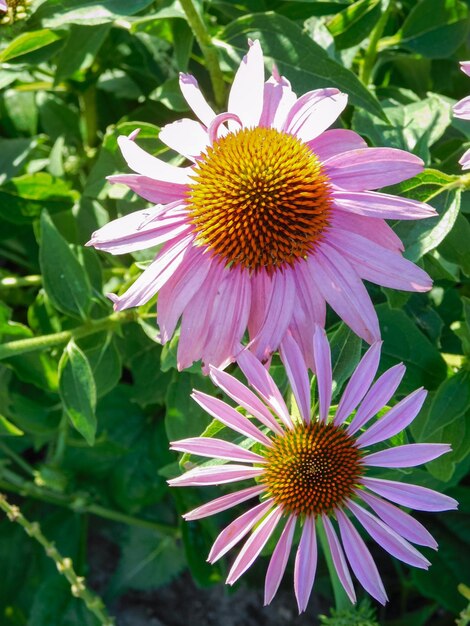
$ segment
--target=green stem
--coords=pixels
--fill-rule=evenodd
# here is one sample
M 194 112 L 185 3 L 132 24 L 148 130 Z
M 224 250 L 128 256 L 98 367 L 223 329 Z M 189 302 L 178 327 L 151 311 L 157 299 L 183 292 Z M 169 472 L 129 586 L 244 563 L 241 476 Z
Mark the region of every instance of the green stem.
M 189 24 L 198 43 L 206 62 L 207 67 L 213 88 L 216 105 L 221 109 L 225 102 L 225 85 L 222 72 L 220 68 L 218 56 L 216 49 L 213 45 L 211 38 L 206 26 L 194 5 L 192 0 L 180 0 L 180 3 L 186 15 Z
M 87 89 L 79 94 L 79 102 L 85 122 L 85 144 L 87 148 L 92 148 L 96 145 L 98 126 L 96 104 L 96 89 L 95 85 L 90 85 Z
M 58 434 L 54 451 L 51 459 L 51 463 L 57 467 L 61 465 L 65 452 L 67 440 L 67 436 L 69 425 L 69 419 L 67 415 L 64 410 L 59 426 Z
M 52 542 L 51 542 L 44 536 L 38 523 L 27 520 L 17 505 L 10 505 L 5 495 L 0 494 L 0 509 L 4 511 L 10 521 L 18 524 L 25 530 L 28 535 L 36 540 L 43 548 L 47 556 L 55 562 L 58 572 L 66 578 L 70 585 L 72 595 L 82 600 L 89 611 L 94 614 L 102 626 L 114 626 L 114 619 L 110 617 L 104 604 L 101 598 L 87 588 L 83 577 L 77 575 L 73 566 L 73 561 L 69 558 L 64 558 Z
M 334 565 L 325 531 L 320 516 L 316 522 L 317 535 L 318 535 L 323 552 L 327 565 L 333 589 L 336 608 L 338 610 L 342 610 L 350 608 L 352 605 L 339 579 Z
M 0 441 L 0 450 L 1 450 L 21 467 L 25 472 L 31 476 L 34 476 L 34 468 L 25 461 L 22 457 L 17 454 L 12 450 L 2 441 Z
M 373 68 L 376 61 L 378 50 L 378 45 L 386 25 L 392 5 L 392 0 L 389 1 L 379 20 L 371 33 L 368 46 L 365 52 L 365 55 L 359 70 L 359 79 L 367 86 L 369 84 Z
M 19 287 L 40 286 L 42 283 L 42 275 L 31 275 L 22 277 L 10 276 L 4 277 L 0 279 L 0 288 L 15 288 Z

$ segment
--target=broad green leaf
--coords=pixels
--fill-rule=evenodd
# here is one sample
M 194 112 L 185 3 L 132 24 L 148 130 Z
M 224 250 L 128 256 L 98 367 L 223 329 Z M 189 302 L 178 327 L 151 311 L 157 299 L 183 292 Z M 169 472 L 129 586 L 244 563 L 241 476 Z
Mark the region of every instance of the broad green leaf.
M 85 355 L 72 340 L 64 351 L 59 363 L 59 392 L 66 412 L 75 428 L 86 440 L 90 446 L 94 445 L 97 422 L 95 413 L 96 403 L 96 388 L 91 367 Z
M 166 397 L 166 408 L 165 423 L 167 436 L 169 441 L 175 441 L 180 439 L 199 435 L 211 421 L 210 416 L 189 396 L 194 388 L 209 393 L 213 393 L 213 386 L 206 378 L 183 372 L 173 372 L 173 377 L 171 383 L 168 387 Z
M 75 74 L 87 70 L 93 63 L 98 52 L 106 38 L 110 29 L 110 24 L 102 24 L 93 26 L 83 25 L 72 25 L 70 29 L 70 33 L 60 54 L 55 75 L 55 82 L 58 83 L 63 80 L 70 78 Z
M 327 24 L 328 29 L 334 37 L 337 49 L 346 49 L 361 43 L 365 39 L 369 36 L 371 31 L 381 16 L 381 0 L 358 0 L 335 15 Z
M 74 317 L 85 318 L 89 309 L 91 300 L 91 288 L 86 274 L 67 243 L 57 230 L 48 214 L 43 212 L 41 218 L 40 261 L 43 277 L 44 288 L 51 301 L 58 310 Z
M 20 170 L 31 153 L 40 143 L 37 138 L 18 138 L 10 139 L 0 138 L 0 185 L 17 174 Z
M 13 40 L 0 54 L 0 62 L 6 62 L 49 45 L 50 44 L 60 39 L 61 35 L 54 32 L 48 29 L 45 29 L 36 31 L 23 33 Z
M 38 133 L 38 114 L 34 92 L 30 91 L 21 91 L 10 89 L 3 94 L 3 105 L 6 113 L 2 113 L 2 126 L 5 126 L 11 135 L 23 135 L 32 136 Z
M 268 12 L 245 16 L 229 24 L 221 35 L 221 39 L 235 49 L 241 57 L 247 53 L 247 38 L 260 40 L 266 60 L 270 67 L 274 62 L 281 73 L 287 76 L 292 81 L 294 89 L 300 94 L 317 88 L 328 87 L 336 87 L 349 95 L 352 104 L 362 107 L 382 118 L 383 113 L 379 102 L 351 71 L 328 57 L 326 51 L 314 42 L 293 22 L 282 16 Z
M 348 380 L 360 360 L 361 352 L 362 340 L 348 327 L 343 322 L 330 340 L 331 356 L 333 366 L 332 370 L 333 386 L 333 399 L 337 396 L 346 380 Z
M 442 481 L 447 482 L 452 479 L 456 470 L 458 464 L 465 460 L 470 453 L 470 414 L 468 411 L 440 430 L 435 432 L 431 439 L 436 442 L 443 442 L 451 445 L 451 451 L 426 465 L 427 470 L 435 477 Z
M 94 343 L 87 349 L 83 349 L 91 367 L 95 381 L 98 398 L 105 395 L 113 389 L 120 380 L 122 367 L 120 355 L 117 349 L 113 336 L 109 333 L 101 342 L 102 334 L 97 339 L 96 335 L 92 337 Z
M 95 25 L 108 23 L 127 16 L 133 15 L 152 4 L 154 0 L 134 0 L 130 2 L 127 0 L 102 0 L 98 2 L 94 0 L 70 0 L 64 5 L 63 0 L 49 0 L 41 6 L 40 6 L 34 17 L 41 20 L 44 25 L 49 28 L 56 28 L 63 27 L 66 23 Z
M 470 278 L 470 225 L 468 220 L 464 215 L 459 214 L 451 230 L 440 245 L 439 250 L 440 254 L 447 260 L 459 266 L 466 276 Z

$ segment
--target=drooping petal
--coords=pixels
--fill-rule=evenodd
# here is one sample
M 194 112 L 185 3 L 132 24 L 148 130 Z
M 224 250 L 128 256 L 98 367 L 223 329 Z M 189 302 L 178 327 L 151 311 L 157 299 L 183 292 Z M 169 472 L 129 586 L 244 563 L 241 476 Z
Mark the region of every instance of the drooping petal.
M 167 182 L 144 176 L 137 174 L 119 174 L 106 177 L 111 184 L 123 184 L 127 186 L 141 197 L 151 202 L 164 204 L 176 201 L 183 202 L 187 192 L 188 186 L 184 184 Z
M 388 552 L 400 560 L 410 565 L 423 569 L 427 569 L 430 563 L 423 555 L 385 523 L 355 503 L 350 501 L 347 506 L 361 524 L 374 540 Z
M 349 563 L 355 575 L 365 590 L 383 605 L 387 602 L 387 595 L 375 563 L 368 549 L 359 534 L 345 514 L 341 510 L 337 510 L 336 514 L 342 541 Z
M 329 343 L 324 329 L 317 325 L 315 329 L 313 337 L 315 370 L 319 400 L 319 416 L 321 421 L 326 422 L 328 418 L 329 409 L 331 404 L 332 386 L 331 352 Z
M 201 456 L 250 463 L 265 463 L 265 458 L 258 454 L 227 441 L 210 437 L 196 437 L 176 441 L 170 443 L 170 449 L 177 451 L 184 452 Z
M 280 353 L 281 359 L 286 369 L 287 375 L 302 418 L 306 425 L 310 423 L 311 400 L 310 391 L 310 384 L 307 369 L 299 347 L 288 331 L 285 335 L 280 347 Z
M 336 208 L 332 212 L 331 218 L 332 230 L 339 228 L 345 231 L 354 233 L 383 247 L 391 250 L 395 252 L 404 252 L 404 247 L 402 241 L 384 219 L 379 218 L 371 219 L 367 217 L 349 212 L 349 213 Z
M 324 131 L 321 135 L 306 143 L 314 153 L 322 162 L 338 154 L 352 150 L 366 148 L 367 144 L 358 134 L 351 130 L 343 129 L 332 129 Z
M 202 392 L 195 390 L 191 395 L 198 404 L 207 412 L 222 423 L 230 428 L 267 446 L 272 446 L 271 440 L 255 426 L 252 422 L 223 401 Z
M 347 429 L 349 435 L 353 435 L 356 432 L 384 407 L 393 395 L 398 387 L 405 373 L 406 367 L 401 363 L 394 366 L 381 375 L 368 392 Z
M 458 118 L 466 120 L 470 120 L 470 96 L 467 96 L 456 103 L 453 107 L 453 115 Z
M 208 516 L 213 515 L 233 507 L 263 493 L 265 490 L 265 485 L 256 485 L 258 486 L 251 487 L 232 493 L 217 498 L 183 515 L 184 519 L 187 521 L 197 520 Z
M 399 534 L 406 539 L 416 544 L 432 548 L 437 550 L 437 543 L 424 526 L 410 515 L 388 502 L 363 490 L 359 490 L 357 495 L 372 508 L 379 517 Z
M 213 563 L 219 559 L 225 554 L 245 536 L 246 536 L 253 526 L 263 518 L 273 506 L 273 500 L 269 499 L 259 504 L 246 512 L 237 518 L 232 522 L 219 534 L 212 547 L 208 557 L 208 562 Z
M 266 575 L 264 599 L 264 605 L 270 604 L 278 589 L 286 568 L 292 544 L 296 522 L 296 515 L 291 515 L 288 519 L 278 542 L 273 552 Z
M 460 157 L 459 163 L 462 167 L 463 171 L 464 170 L 470 169 L 470 149 L 465 152 L 461 158 Z
M 415 391 L 402 400 L 357 438 L 356 443 L 359 448 L 366 447 L 392 437 L 405 428 L 411 423 L 419 412 L 428 392 L 421 388 Z
M 259 126 L 275 128 L 281 130 L 289 110 L 293 106 L 297 99 L 295 93 L 292 91 L 290 83 L 285 77 L 273 75 L 264 85 L 263 108 L 259 122 Z
M 305 519 L 299 546 L 296 555 L 294 573 L 294 588 L 298 606 L 300 613 L 305 611 L 309 600 L 315 577 L 317 562 L 317 546 L 315 526 L 315 521 L 314 517 L 310 516 Z
M 354 588 L 343 550 L 330 520 L 327 515 L 322 514 L 322 520 L 330 551 L 338 578 L 352 603 L 356 603 L 356 596 Z
M 462 71 L 469 76 L 470 76 L 470 61 L 461 61 L 463 62 L 459 62 L 460 67 L 461 71 Z
M 252 564 L 258 556 L 274 531 L 282 515 L 282 509 L 279 507 L 275 507 L 269 513 L 257 527 L 251 535 L 241 550 L 231 568 L 226 581 L 227 584 L 233 585 L 238 579 Z
M 331 125 L 339 116 L 347 105 L 348 96 L 336 89 L 332 88 L 313 90 L 305 94 L 299 98 L 290 110 L 286 118 L 283 129 L 287 133 L 295 135 L 303 142 L 308 142 L 317 137 Z
M 179 83 L 182 94 L 188 104 L 200 120 L 208 127 L 217 114 L 212 109 L 208 104 L 201 92 L 197 80 L 192 75 L 180 73 L 179 78 Z
M 173 487 L 178 486 L 199 486 L 223 484 L 251 479 L 262 474 L 264 470 L 263 468 L 249 467 L 238 465 L 226 464 L 195 468 L 176 478 L 169 480 L 168 484 Z
M 422 219 L 435 216 L 437 213 L 433 207 L 427 204 L 415 200 L 383 193 L 370 191 L 362 192 L 347 192 L 336 190 L 332 193 L 333 204 L 341 210 L 366 217 L 374 218 L 407 220 Z
M 360 480 L 367 488 L 381 496 L 401 505 L 415 510 L 428 511 L 437 511 L 452 510 L 457 508 L 458 504 L 456 500 L 446 495 L 424 487 L 406 483 L 374 478 L 364 477 Z
M 264 80 L 264 66 L 262 49 L 258 40 L 252 43 L 248 52 L 244 57 L 237 71 L 232 84 L 229 96 L 227 111 L 236 114 L 242 122 L 245 128 L 257 126 L 260 119 L 263 108 Z M 229 122 L 229 127 L 231 130 L 231 122 Z
M 160 130 L 159 139 L 172 149 L 189 159 L 193 161 L 205 151 L 209 142 L 209 138 L 207 132 L 201 124 L 191 119 L 183 118 L 166 125 Z
M 382 342 L 376 342 L 368 350 L 356 368 L 349 381 L 339 403 L 334 420 L 334 425 L 340 425 L 354 410 L 364 397 L 373 381 L 379 365 Z
M 421 443 L 398 446 L 364 456 L 362 461 L 369 466 L 401 468 L 417 466 L 429 462 L 448 452 L 452 449 L 449 444 L 441 444 L 433 443 L 429 444 Z

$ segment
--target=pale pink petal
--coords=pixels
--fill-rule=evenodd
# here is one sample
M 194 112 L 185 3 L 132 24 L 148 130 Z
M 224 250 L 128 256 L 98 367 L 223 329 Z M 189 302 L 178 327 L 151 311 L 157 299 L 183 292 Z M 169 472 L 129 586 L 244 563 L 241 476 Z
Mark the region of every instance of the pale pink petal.
M 235 75 L 230 92 L 228 102 L 228 112 L 236 114 L 242 122 L 244 127 L 256 127 L 260 119 L 263 108 L 264 78 L 264 65 L 262 49 L 258 40 L 252 43 L 248 52 L 244 57 Z M 232 131 L 232 126 L 229 121 L 229 127 Z
M 435 216 L 437 213 L 433 207 L 427 204 L 410 199 L 393 195 L 370 191 L 362 192 L 347 192 L 335 190 L 332 194 L 332 199 L 335 206 L 343 211 L 371 218 L 394 219 L 407 220 L 422 219 Z
M 341 510 L 337 510 L 336 514 L 339 526 L 342 541 L 348 561 L 355 575 L 365 590 L 383 605 L 387 602 L 387 595 L 375 563 L 368 549 L 359 534 L 345 514 Z
M 195 390 L 191 395 L 198 404 L 207 412 L 226 426 L 269 447 L 272 445 L 271 440 L 263 433 L 247 418 L 223 401 L 202 392 Z
M 125 136 L 119 136 L 117 140 L 123 156 L 130 168 L 136 172 L 147 177 L 162 181 L 184 185 L 192 183 L 189 177 L 192 170 L 191 168 L 180 168 L 165 162 L 151 155 L 138 146 L 135 141 Z
M 336 412 L 333 424 L 338 425 L 342 424 L 345 420 L 356 408 L 367 392 L 375 376 L 379 365 L 382 342 L 375 342 L 369 349 L 359 363 L 351 377 L 343 393 Z
M 371 218 L 336 209 L 332 213 L 331 219 L 332 231 L 338 227 L 346 231 L 355 233 L 393 251 L 400 252 L 404 252 L 404 246 L 400 239 L 388 224 L 383 219 L 379 218 L 369 219 Z
M 326 88 L 308 92 L 299 98 L 289 111 L 283 129 L 287 133 L 295 135 L 301 140 L 305 142 L 309 142 L 322 133 L 337 119 L 347 105 L 348 96 L 334 88 Z
M 413 467 L 429 462 L 452 450 L 449 444 L 443 444 L 433 443 L 429 444 L 420 443 L 416 444 L 410 444 L 398 446 L 367 455 L 362 458 L 363 463 L 368 466 L 400 468 Z
M 219 559 L 225 554 L 245 536 L 246 536 L 253 526 L 263 518 L 273 506 L 273 500 L 269 499 L 257 505 L 237 518 L 226 527 L 218 536 L 213 545 L 208 557 L 208 562 L 213 563 Z
M 437 511 L 452 510 L 457 508 L 458 504 L 456 500 L 448 496 L 427 488 L 407 483 L 367 477 L 363 477 L 361 481 L 365 487 L 385 498 L 403 506 L 416 510 L 427 511 Z
M 314 153 L 322 162 L 338 154 L 352 150 L 366 148 L 368 144 L 358 134 L 351 130 L 343 129 L 333 129 L 324 131 L 321 135 L 306 143 Z
M 236 402 L 266 426 L 278 434 L 282 434 L 283 430 L 268 409 L 255 394 L 242 383 L 233 376 L 210 365 L 210 376 L 213 382 Z
M 183 518 L 187 521 L 197 520 L 208 516 L 213 515 L 233 507 L 263 493 L 265 490 L 265 485 L 260 485 L 253 487 L 251 487 L 222 496 L 211 501 L 183 515 Z
M 462 167 L 463 171 L 464 170 L 470 169 L 470 149 L 465 152 L 461 158 L 460 157 L 459 163 Z
M 421 409 L 427 394 L 426 390 L 421 388 L 416 390 L 398 403 L 376 422 L 357 438 L 356 443 L 359 448 L 367 447 L 384 440 L 392 437 L 408 426 L 415 418 Z
M 342 585 L 352 603 L 356 603 L 356 596 L 354 588 L 343 550 L 330 520 L 327 515 L 322 514 L 322 520 L 330 551 L 332 557 L 335 570 Z
M 461 71 L 462 71 L 469 76 L 470 76 L 470 61 L 462 61 L 464 62 L 459 62 L 460 67 Z
M 406 539 L 414 543 L 432 548 L 437 550 L 437 543 L 432 536 L 423 525 L 408 514 L 397 507 L 363 490 L 359 490 L 357 495 L 373 509 L 380 518 L 402 536 Z
M 423 569 L 427 569 L 430 563 L 419 551 L 382 521 L 350 500 L 347 505 L 349 509 L 364 528 L 376 542 L 390 554 L 409 565 Z
M 325 171 L 335 186 L 352 191 L 372 190 L 399 183 L 420 173 L 423 169 L 424 165 L 422 160 L 409 152 L 393 148 L 364 148 L 343 153 L 329 159 L 324 165 Z
M 0 0 L 0 11 L 6 12 L 8 8 L 8 6 L 6 0 Z
M 302 418 L 306 424 L 310 424 L 311 399 L 309 378 L 306 366 L 299 347 L 289 331 L 285 335 L 280 347 L 280 356 L 286 370 L 288 378 Z
M 235 461 L 253 463 L 265 463 L 264 457 L 230 442 L 210 437 L 195 437 L 171 442 L 170 449 L 177 451 L 193 454 L 200 456 Z
M 194 160 L 205 151 L 209 143 L 209 138 L 207 132 L 201 124 L 191 119 L 183 118 L 172 123 L 166 125 L 160 130 L 159 139 L 172 149 L 189 159 Z
M 296 555 L 294 573 L 294 588 L 298 606 L 300 613 L 305 611 L 309 600 L 315 577 L 317 562 L 317 546 L 315 526 L 315 518 L 310 516 L 305 518 L 302 534 Z
M 347 427 L 348 434 L 352 435 L 356 432 L 384 407 L 393 395 L 398 387 L 405 373 L 406 369 L 404 365 L 400 363 L 386 371 L 374 384 L 368 392 L 350 424 Z
M 380 331 L 376 313 L 366 289 L 358 275 L 344 257 L 332 247 L 323 242 L 321 246 L 308 260 L 317 279 L 317 285 L 325 299 L 345 323 L 359 336 L 369 343 L 373 343 L 380 339 Z
M 106 177 L 111 184 L 124 184 L 143 198 L 151 202 L 164 204 L 176 201 L 183 202 L 188 190 L 188 186 L 183 184 L 161 181 L 146 176 L 142 176 L 138 174 L 119 174 Z
M 264 599 L 264 605 L 270 604 L 278 589 L 286 568 L 292 544 L 296 522 L 296 515 L 291 515 L 288 519 L 278 542 L 273 552 L 266 575 Z
M 328 418 L 329 410 L 331 404 L 332 384 L 331 352 L 329 343 L 324 329 L 317 325 L 315 329 L 313 338 L 314 350 L 315 371 L 319 401 L 319 417 L 321 421 L 326 422 Z
M 454 117 L 466 120 L 470 120 L 470 96 L 467 96 L 456 103 L 453 107 L 453 113 Z
M 197 80 L 192 75 L 180 73 L 179 78 L 180 89 L 186 101 L 191 108 L 200 120 L 208 127 L 212 121 L 216 114 L 208 104 L 201 92 Z
M 266 516 L 251 535 L 239 553 L 231 568 L 226 581 L 227 584 L 233 585 L 238 579 L 252 564 L 258 556 L 274 531 L 282 515 L 282 508 L 276 507 Z
M 263 108 L 259 122 L 259 126 L 275 128 L 281 130 L 287 115 L 289 111 L 296 101 L 296 96 L 292 89 L 289 81 L 284 77 L 274 75 L 264 84 L 263 104 Z
M 225 465 L 216 465 L 204 467 L 200 467 L 190 470 L 181 476 L 168 481 L 168 484 L 173 487 L 217 485 L 252 479 L 260 475 L 264 472 L 264 468 L 249 467 L 238 465 L 227 464 Z

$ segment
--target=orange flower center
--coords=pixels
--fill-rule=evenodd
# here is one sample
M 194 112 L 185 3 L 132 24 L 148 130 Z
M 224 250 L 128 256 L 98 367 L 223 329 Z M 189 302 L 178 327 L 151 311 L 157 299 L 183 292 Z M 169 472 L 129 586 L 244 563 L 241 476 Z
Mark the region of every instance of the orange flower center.
M 215 142 L 200 159 L 194 169 L 194 174 L 187 201 L 196 233 L 196 241 L 231 266 L 241 266 L 253 271 L 265 268 L 268 272 L 281 268 L 285 264 L 293 265 L 298 259 L 304 259 L 321 237 L 328 224 L 331 209 L 330 186 L 319 160 L 309 147 L 294 136 L 269 128 L 258 127 L 227 134 Z
M 275 438 L 273 448 L 266 450 L 266 470 L 261 480 L 266 483 L 268 494 L 274 498 L 275 503 L 283 508 L 286 513 L 313 515 L 329 512 L 342 504 L 353 494 L 358 479 L 363 473 L 361 454 L 354 441 L 344 430 L 333 425 L 316 422 L 307 425 L 300 425 L 282 435 Z

